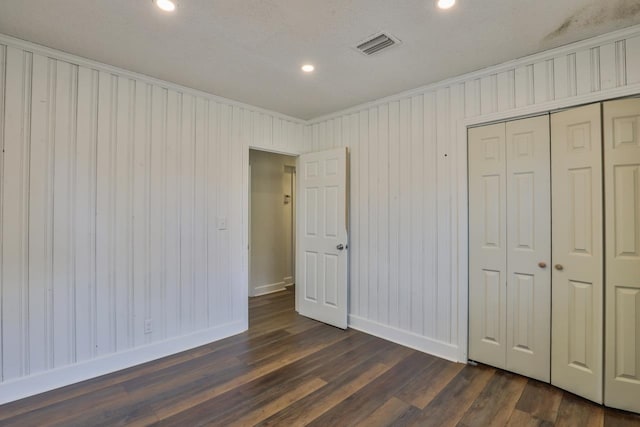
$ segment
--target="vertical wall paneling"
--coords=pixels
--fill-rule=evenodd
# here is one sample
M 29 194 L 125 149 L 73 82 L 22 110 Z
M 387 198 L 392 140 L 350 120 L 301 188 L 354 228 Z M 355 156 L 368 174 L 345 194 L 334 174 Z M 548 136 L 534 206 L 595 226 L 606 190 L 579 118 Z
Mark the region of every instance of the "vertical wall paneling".
M 576 73 L 576 85 L 577 95 L 579 95 L 591 92 L 593 88 L 593 75 L 597 73 L 593 68 L 594 63 L 592 59 L 593 54 L 591 49 L 584 49 L 576 52 L 575 56 L 576 66 L 575 65 Z
M 600 80 L 600 88 L 605 89 L 610 89 L 617 86 L 618 76 L 617 70 L 618 66 L 616 47 L 616 43 L 610 43 L 600 47 L 599 54 Z
M 424 94 L 424 105 L 423 109 L 424 117 L 424 146 L 423 153 L 424 185 L 423 189 L 424 195 L 423 237 L 424 241 L 424 282 L 429 284 L 423 292 L 423 331 L 426 336 L 435 336 L 437 321 L 437 289 L 435 285 L 437 281 L 437 230 L 438 206 L 435 199 L 437 192 L 438 161 L 437 146 L 437 133 L 436 96 L 434 92 Z
M 454 284 L 458 283 L 458 267 L 459 261 L 457 244 L 453 243 L 459 241 L 460 235 L 467 236 L 466 232 L 459 235 L 459 229 L 455 226 L 459 217 L 459 210 L 466 205 L 466 199 L 458 189 L 461 182 L 466 182 L 466 171 L 453 167 L 457 158 L 464 158 L 465 154 L 460 146 L 458 135 L 458 124 L 464 117 L 464 92 L 462 84 L 453 84 L 450 89 L 450 98 L 449 109 L 451 117 L 449 122 L 451 127 L 450 142 L 447 157 L 449 164 L 449 171 L 451 178 L 449 187 L 451 196 L 449 215 L 451 227 L 451 239 L 452 243 L 449 247 L 449 254 L 451 261 L 451 279 L 449 303 L 450 310 L 447 322 L 449 329 L 449 343 L 458 343 L 458 318 L 460 294 L 458 288 Z
M 0 238 L 4 239 L 4 235 L 3 231 L 4 225 L 4 183 L 5 137 L 6 126 L 5 105 L 6 83 L 6 64 L 7 46 L 0 43 L 0 149 L 0 177 L 2 177 L 2 182 L 0 182 Z M 0 324 L 0 381 L 4 380 L 4 336 L 5 332 L 4 328 Z M 0 267 L 0 298 L 4 293 L 4 275 Z M 0 300 L 0 321 L 4 324 L 4 304 Z M 4 264 L 3 251 L 5 245 L 0 245 L 0 266 Z
M 625 86 L 627 83 L 626 55 L 626 40 L 618 40 L 615 44 L 616 73 L 616 86 L 618 87 Z
M 35 373 L 47 369 L 49 352 L 46 344 L 48 335 L 47 324 L 47 314 L 49 310 L 48 297 L 50 284 L 49 280 L 52 235 L 50 196 L 51 151 L 49 133 L 49 60 L 41 55 L 33 55 L 33 77 L 31 107 L 31 147 L 30 166 L 31 174 L 29 184 L 29 205 L 32 212 L 29 218 L 29 308 L 30 312 L 29 327 L 29 373 Z
M 194 289 L 192 310 L 194 314 L 194 329 L 204 329 L 208 325 L 207 312 L 207 289 L 206 282 L 207 258 L 206 235 L 206 189 L 207 163 L 208 111 L 207 101 L 199 97 L 196 101 L 195 117 L 194 178 L 195 176 L 194 189 L 195 202 L 194 207 L 194 239 L 193 243 L 194 275 Z
M 117 351 L 133 347 L 133 319 L 134 311 L 133 303 L 134 299 L 132 273 L 133 267 L 131 263 L 133 230 L 130 222 L 133 216 L 132 203 L 132 191 L 133 177 L 131 169 L 133 148 L 135 84 L 132 80 L 118 77 L 116 97 L 113 101 L 116 106 L 115 140 L 112 159 L 114 163 L 112 168 L 115 188 L 113 198 L 114 227 L 113 234 L 115 250 L 113 251 L 114 303 L 116 312 L 115 319 L 115 343 Z
M 536 103 L 540 103 L 554 100 L 554 93 L 555 89 L 554 84 L 554 60 L 547 60 L 545 61 L 540 61 L 534 64 L 533 68 L 534 78 L 534 99 Z
M 349 250 L 350 270 L 349 299 L 350 307 L 349 312 L 355 314 L 359 314 L 359 294 L 360 284 L 359 277 L 360 269 L 359 254 L 361 250 L 360 235 L 360 222 L 358 221 L 360 213 L 360 203 L 352 202 L 350 212 L 350 224 L 351 230 L 350 241 L 360 243 L 350 245 Z M 358 199 L 360 193 L 359 189 L 360 179 L 360 160 L 359 127 L 358 114 L 353 114 L 348 117 L 349 123 L 349 144 L 351 153 L 350 158 L 350 200 L 354 201 Z M 313 126 L 313 132 L 317 132 L 317 126 Z
M 27 324 L 26 320 L 27 288 L 28 272 L 27 267 L 28 245 L 28 185 L 29 127 L 30 115 L 29 102 L 31 94 L 31 54 L 8 46 L 6 50 L 6 72 L 5 79 L 12 84 L 6 84 L 4 89 L 5 105 L 3 160 L 2 201 L 2 319 L 3 378 L 5 381 L 27 374 L 26 355 Z
M 166 89 L 154 85 L 151 94 L 151 112 L 149 162 L 149 213 L 149 290 L 148 294 L 150 299 L 148 316 L 151 322 L 151 339 L 166 337 L 165 327 L 166 327 L 163 314 L 166 306 L 166 266 L 164 256 L 166 248 L 166 236 L 163 232 L 166 221 L 165 199 L 166 195 L 166 182 L 167 178 L 165 157 L 167 142 L 167 103 L 168 95 Z
M 362 211 L 367 212 L 370 210 L 370 194 L 369 190 L 370 186 L 369 165 L 370 142 L 369 133 L 369 115 L 367 109 L 360 112 L 358 119 L 359 130 L 358 153 L 359 151 L 358 164 L 359 183 L 358 186 L 359 192 L 352 195 L 358 198 L 358 203 Z M 369 244 L 370 238 L 369 219 L 369 215 L 363 215 L 357 224 L 359 231 L 359 241 L 358 262 L 360 266 L 359 272 L 358 301 L 359 307 L 358 312 L 363 316 L 368 317 L 369 309 L 369 267 L 368 263 L 369 255 Z
M 490 75 L 484 77 L 480 80 L 481 84 L 481 114 L 489 114 L 498 111 L 498 96 L 497 79 L 497 75 Z
M 218 191 L 217 187 L 219 158 L 218 154 L 219 140 L 219 108 L 218 104 L 214 102 L 209 102 L 209 135 L 207 157 L 208 168 L 207 169 L 207 219 L 208 227 L 207 254 L 208 258 L 207 265 L 208 301 L 208 321 L 210 326 L 217 322 L 222 320 L 218 307 L 221 300 L 221 294 L 219 289 L 213 285 L 217 283 L 218 261 L 218 247 L 217 242 L 218 231 L 216 225 L 217 211 Z M 252 113 L 253 123 L 255 126 L 256 120 L 256 115 Z M 254 127 L 254 137 L 256 136 Z
M 217 183 L 218 195 L 217 216 L 218 220 L 229 217 L 228 202 L 230 197 L 229 190 L 228 179 L 230 171 L 229 166 L 229 141 L 231 141 L 231 131 L 232 107 L 220 104 L 220 122 L 219 149 L 218 153 L 219 159 L 217 163 L 218 167 L 218 176 Z M 218 262 L 217 266 L 218 276 L 218 283 L 222 284 L 219 303 L 217 304 L 218 310 L 222 319 L 230 318 L 231 314 L 230 304 L 231 302 L 231 294 L 229 288 L 229 267 L 230 257 L 224 249 L 229 243 L 228 230 L 218 226 L 217 239 L 218 249 Z
M 448 342 L 450 338 L 450 322 L 446 320 L 450 313 L 451 283 L 451 263 L 450 259 L 451 249 L 451 201 L 452 197 L 450 189 L 451 175 L 451 170 L 449 158 L 449 146 L 448 141 L 451 136 L 450 89 L 446 88 L 437 91 L 437 157 L 438 161 L 437 168 L 438 175 L 437 184 L 437 203 L 438 209 L 437 216 L 438 220 L 437 233 L 438 254 L 437 263 L 437 338 L 442 341 Z
M 565 98 L 570 95 L 568 89 L 569 75 L 568 58 L 566 55 L 562 55 L 553 59 L 554 81 L 554 94 L 556 99 L 561 99 Z
M 389 102 L 389 193 L 390 197 L 389 216 L 389 301 L 389 325 L 395 327 L 399 327 L 399 297 L 400 279 L 399 269 L 400 247 L 400 155 L 399 147 L 400 123 L 399 114 L 400 116 L 400 105 L 398 101 Z M 357 221 L 357 217 L 353 214 L 352 221 Z M 353 242 L 352 248 L 356 246 L 356 241 Z M 356 208 L 352 203 L 352 209 Z M 354 267 L 352 262 L 350 269 Z
M 391 280 L 389 266 L 390 243 L 389 240 L 389 216 L 391 201 L 389 187 L 389 154 L 390 150 L 389 141 L 389 105 L 381 105 L 378 109 L 377 113 L 378 117 L 378 154 L 377 158 L 378 184 L 377 228 L 378 232 L 377 238 L 378 240 L 378 276 L 377 321 L 387 324 L 389 321 L 389 310 L 390 284 Z M 336 122 L 341 123 L 339 117 Z
M 191 95 L 184 95 L 182 105 L 181 167 L 181 241 L 180 245 L 181 251 L 181 299 L 182 303 L 181 312 L 181 326 L 183 331 L 190 330 L 194 327 L 195 313 L 192 308 L 195 300 L 194 279 L 194 206 L 195 202 L 194 185 L 195 163 L 195 97 Z
M 467 167 L 466 126 L 518 117 L 565 107 L 606 98 L 622 96 L 640 92 L 640 26 L 500 65 L 313 120 L 305 128 L 305 141 L 301 149 L 308 152 L 334 146 L 336 123 L 343 120 L 343 143 L 351 147 L 351 159 L 350 314 L 353 327 L 458 360 L 466 360 L 467 288 Z
M 101 160 L 97 162 L 96 203 L 96 292 L 95 296 L 96 306 L 96 355 L 104 355 L 115 350 L 114 342 L 115 338 L 112 322 L 114 317 L 113 310 L 115 303 L 113 298 L 111 274 L 113 270 L 111 262 L 112 253 L 111 228 L 111 209 L 112 203 L 111 196 L 112 190 L 111 173 L 113 136 L 113 128 L 112 123 L 116 121 L 113 115 L 113 89 L 116 79 L 109 73 L 100 70 L 99 77 L 98 102 L 98 114 L 97 157 Z
M 63 366 L 75 361 L 75 279 L 74 271 L 75 235 L 76 231 L 73 207 L 75 203 L 75 171 L 77 92 L 77 66 L 57 60 L 55 105 L 54 160 L 53 190 L 55 195 L 53 210 L 54 243 L 53 250 L 53 325 L 56 335 L 54 342 L 54 366 Z
M 0 403 L 129 366 L 239 332 L 247 328 L 246 279 L 248 261 L 246 248 L 248 147 L 295 152 L 306 151 L 305 122 L 43 48 L 0 36 L 0 159 L 0 232 L 2 236 L 0 263 Z M 327 132 L 342 133 L 342 128 L 326 126 Z
M 181 135 L 181 94 L 171 89 L 167 92 L 166 107 L 166 136 L 164 158 L 165 166 L 164 226 L 164 242 L 163 265 L 165 270 L 164 275 L 164 306 L 163 329 L 167 337 L 177 336 L 180 331 L 181 295 L 180 294 L 180 235 L 181 189 L 180 185 L 181 165 L 181 151 L 180 147 Z
M 423 121 L 424 117 L 423 108 L 424 104 L 423 95 L 418 95 L 411 98 L 411 170 L 410 189 L 411 199 L 410 226 L 412 230 L 421 230 L 424 213 L 424 207 L 423 200 L 424 170 L 422 166 L 423 156 L 423 138 L 424 126 Z M 422 306 L 424 289 L 423 260 L 423 240 L 422 233 L 412 233 L 410 242 L 411 254 L 411 305 L 410 328 L 412 332 L 423 335 L 423 315 Z
M 95 355 L 95 308 L 94 304 L 95 288 L 95 240 L 96 200 L 95 196 L 96 176 L 97 123 L 98 105 L 98 71 L 82 67 L 78 71 L 77 133 L 76 138 L 76 192 L 75 215 L 76 239 L 75 265 L 76 341 L 76 361 L 90 360 Z M 45 227 L 46 239 L 45 260 L 36 263 L 37 268 L 47 267 L 51 251 L 52 234 L 50 218 L 46 218 Z M 48 161 L 41 169 L 48 177 L 52 170 L 50 156 L 51 151 L 50 139 L 43 140 L 48 145 L 37 151 L 46 154 Z M 46 195 L 43 200 L 42 212 L 49 212 L 53 196 L 47 180 L 43 182 Z M 31 206 L 32 214 L 41 210 Z M 51 125 L 50 121 L 43 119 L 44 124 Z M 32 143 L 36 141 L 32 134 Z M 32 149 L 32 158 L 36 151 Z M 126 304 L 132 304 L 130 299 Z M 47 280 L 46 274 L 42 279 Z
M 640 34 L 639 34 L 626 40 L 625 45 L 626 43 L 626 57 L 627 79 L 627 84 L 640 83 Z
M 380 185 L 380 178 L 378 166 L 379 136 L 378 132 L 379 118 L 377 106 L 368 111 L 368 139 L 367 144 L 369 148 L 369 158 L 367 163 L 370 165 L 368 180 L 370 187 L 378 189 Z M 379 247 L 378 209 L 379 203 L 379 195 L 378 191 L 370 191 L 369 208 L 369 221 L 367 233 L 369 240 L 368 255 L 376 259 L 379 257 L 378 251 Z M 378 319 L 378 302 L 380 291 L 380 284 L 378 267 L 380 263 L 368 263 L 368 278 L 369 298 L 365 305 L 369 308 L 369 316 L 373 319 Z
M 402 162 L 399 175 L 400 195 L 399 252 L 399 281 L 401 285 L 398 290 L 399 314 L 399 327 L 403 330 L 410 330 L 411 288 L 411 237 L 412 233 L 411 226 L 411 150 L 411 98 L 406 98 L 400 101 L 399 128 L 399 155 Z
M 590 72 L 591 86 L 591 92 L 596 92 L 600 90 L 601 86 L 600 75 L 600 47 L 590 48 L 590 59 L 591 63 L 590 67 L 591 73 Z
M 507 70 L 509 71 L 502 72 L 497 75 L 497 105 L 498 111 L 505 111 L 514 108 L 515 100 L 515 76 L 513 70 Z
M 480 92 L 481 88 L 480 79 L 474 79 L 465 82 L 465 116 L 470 117 L 478 116 L 481 111 L 481 97 Z
M 242 254 L 242 233 L 243 226 L 242 201 L 245 195 L 237 191 L 229 193 L 229 209 L 228 213 L 229 228 L 227 232 L 230 244 L 234 249 L 235 256 L 231 257 L 229 266 L 230 270 L 228 285 L 230 289 L 230 296 L 231 318 L 238 321 L 242 320 L 241 315 L 245 310 L 239 307 L 247 303 L 248 291 L 247 283 L 243 279 L 242 266 L 244 258 Z M 243 188 L 243 172 L 246 166 L 241 163 L 244 158 L 243 153 L 245 149 L 244 142 L 241 138 L 242 110 L 239 106 L 234 106 L 232 112 L 232 135 L 230 141 L 229 164 L 239 166 L 229 169 L 230 188 Z

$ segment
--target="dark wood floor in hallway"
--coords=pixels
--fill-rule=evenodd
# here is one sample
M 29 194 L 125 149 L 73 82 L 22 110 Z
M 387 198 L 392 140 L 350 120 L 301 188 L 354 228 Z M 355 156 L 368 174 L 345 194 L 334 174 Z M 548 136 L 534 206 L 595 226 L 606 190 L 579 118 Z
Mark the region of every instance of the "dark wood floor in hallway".
M 444 426 L 537 426 L 640 426 L 640 416 L 604 408 L 545 384 L 485 366 L 472 367 L 449 362 L 352 330 L 342 331 L 299 316 L 294 311 L 293 292 L 287 291 L 252 299 L 250 303 L 250 328 L 248 332 L 160 360 L 30 398 L 0 406 L 0 426 L 76 426 L 149 425 L 192 426 L 203 425 L 236 426 L 268 425 L 281 426 L 385 426 L 389 425 Z

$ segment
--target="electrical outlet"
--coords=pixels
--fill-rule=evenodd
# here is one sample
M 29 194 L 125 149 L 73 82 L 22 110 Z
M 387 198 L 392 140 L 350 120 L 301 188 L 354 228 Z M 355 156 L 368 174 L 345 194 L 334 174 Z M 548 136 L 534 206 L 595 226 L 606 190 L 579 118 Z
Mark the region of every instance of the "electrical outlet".
M 144 323 L 144 332 L 145 334 L 149 334 L 152 333 L 152 320 L 150 319 L 146 319 Z

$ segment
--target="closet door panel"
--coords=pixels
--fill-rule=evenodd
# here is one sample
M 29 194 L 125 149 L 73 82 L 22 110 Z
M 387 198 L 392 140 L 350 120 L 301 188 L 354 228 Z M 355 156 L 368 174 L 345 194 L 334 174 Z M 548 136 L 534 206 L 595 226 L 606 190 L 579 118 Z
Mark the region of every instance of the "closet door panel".
M 605 280 L 606 304 L 605 405 L 640 413 L 640 99 L 628 99 L 604 103 L 604 153 L 605 197 L 606 275 Z
M 552 211 L 552 261 L 554 265 L 552 272 L 552 363 L 551 382 L 557 386 L 597 402 L 602 403 L 602 371 L 603 279 L 602 155 L 600 104 L 594 104 L 551 115 Z
M 506 176 L 505 123 L 469 129 L 468 141 L 469 165 L 469 227 L 470 249 L 469 293 L 470 309 L 469 342 L 469 358 L 474 360 L 501 368 L 505 368 L 506 344 L 506 283 L 507 279 L 506 258 Z
M 511 371 L 547 382 L 550 380 L 550 361 L 551 275 L 550 268 L 551 254 L 550 155 L 549 115 L 525 119 L 506 123 L 507 253 L 507 305 L 506 368 Z

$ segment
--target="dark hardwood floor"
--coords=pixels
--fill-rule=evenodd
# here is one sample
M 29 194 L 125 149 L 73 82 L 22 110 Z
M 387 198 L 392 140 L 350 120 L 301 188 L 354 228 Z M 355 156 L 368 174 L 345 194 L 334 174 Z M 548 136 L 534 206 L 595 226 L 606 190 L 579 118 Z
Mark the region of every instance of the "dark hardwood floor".
M 449 362 L 352 330 L 342 331 L 299 316 L 294 311 L 293 293 L 288 291 L 252 299 L 250 303 L 250 328 L 248 332 L 195 349 L 140 366 L 5 405 L 0 407 L 0 426 L 49 426 L 152 425 L 185 426 L 208 425 L 233 426 L 271 425 L 278 426 L 377 426 L 396 425 L 439 426 L 548 426 L 640 426 L 640 416 L 604 408 L 545 384 L 486 366 L 473 367 Z

